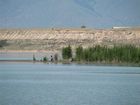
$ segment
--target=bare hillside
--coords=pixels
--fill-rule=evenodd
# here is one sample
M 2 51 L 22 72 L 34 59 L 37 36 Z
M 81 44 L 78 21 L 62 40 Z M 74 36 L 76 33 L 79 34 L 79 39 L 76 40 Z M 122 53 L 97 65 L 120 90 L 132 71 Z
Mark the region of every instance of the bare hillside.
M 115 44 L 133 44 L 137 46 L 140 46 L 140 28 L 135 29 L 137 28 L 129 29 L 131 28 L 128 28 L 124 29 L 99 29 L 101 30 L 97 29 L 0 29 L 0 49 L 3 50 L 60 50 L 61 48 L 70 44 L 73 48 L 80 45 L 87 47 L 97 45 L 106 45 L 111 46 Z

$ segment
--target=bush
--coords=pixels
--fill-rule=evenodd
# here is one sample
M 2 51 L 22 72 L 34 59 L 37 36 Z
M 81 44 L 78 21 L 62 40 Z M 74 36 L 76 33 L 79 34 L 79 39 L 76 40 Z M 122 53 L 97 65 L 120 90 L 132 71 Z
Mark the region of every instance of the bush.
M 62 49 L 62 55 L 63 59 L 68 59 L 72 58 L 72 50 L 70 44 L 69 46 Z
M 86 28 L 86 26 L 82 25 L 81 28 Z
M 33 55 L 33 61 L 36 61 L 35 55 Z
M 81 61 L 79 60 L 83 59 L 83 47 L 82 46 L 78 46 L 80 47 L 76 48 L 76 60 Z
M 131 45 L 115 46 L 111 48 L 107 48 L 106 46 L 102 46 L 102 47 L 98 45 L 99 46 L 91 47 L 93 48 L 88 48 L 84 49 L 81 47 L 76 48 L 76 60 L 81 61 L 81 60 L 84 61 L 102 61 L 113 62 L 111 61 L 120 62 L 127 62 L 140 63 L 140 48 L 138 48 L 132 45 Z
M 43 60 L 43 62 L 47 62 L 48 61 L 47 57 L 44 57 Z
M 8 45 L 7 40 L 0 40 L 0 47 L 3 47 Z

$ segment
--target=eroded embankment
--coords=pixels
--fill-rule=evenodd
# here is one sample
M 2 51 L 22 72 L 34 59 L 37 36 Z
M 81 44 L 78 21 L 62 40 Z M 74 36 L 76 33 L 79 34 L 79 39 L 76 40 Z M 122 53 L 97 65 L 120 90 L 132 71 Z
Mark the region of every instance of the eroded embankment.
M 140 46 L 140 29 L 138 28 L 136 29 L 107 29 L 103 30 L 87 29 L 0 29 L 0 49 L 3 50 L 47 50 L 51 51 L 55 50 L 59 50 L 64 47 L 68 45 L 71 45 L 73 48 L 77 46 L 81 45 L 84 47 L 90 47 L 96 45 L 104 45 L 111 46 L 115 44 L 133 44 L 137 46 Z

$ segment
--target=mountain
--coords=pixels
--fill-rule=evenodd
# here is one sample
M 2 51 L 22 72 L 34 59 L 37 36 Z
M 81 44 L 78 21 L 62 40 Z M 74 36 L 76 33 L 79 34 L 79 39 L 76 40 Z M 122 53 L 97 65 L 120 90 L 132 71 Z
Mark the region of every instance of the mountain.
M 140 7 L 140 0 L 13 0 L 0 0 L 0 27 L 3 28 L 34 28 L 59 27 L 79 27 L 82 25 L 84 25 L 88 27 L 101 28 L 105 28 L 115 26 L 139 26 L 140 24 L 140 11 L 139 13 Z

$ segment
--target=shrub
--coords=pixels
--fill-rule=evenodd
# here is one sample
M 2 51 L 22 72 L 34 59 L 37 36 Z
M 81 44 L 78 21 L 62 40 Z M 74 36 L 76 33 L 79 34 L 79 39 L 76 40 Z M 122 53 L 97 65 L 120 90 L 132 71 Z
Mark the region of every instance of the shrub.
M 106 61 L 113 62 L 111 61 L 120 62 L 127 62 L 140 63 L 140 48 L 138 48 L 132 45 L 131 45 L 115 46 L 111 48 L 107 48 L 106 46 L 102 46 L 102 47 L 98 45 L 99 46 L 91 47 L 93 48 L 88 48 L 84 49 L 81 47 L 76 48 L 76 60 L 81 61 L 81 60 L 86 61 Z
M 72 50 L 70 44 L 69 46 L 62 49 L 62 55 L 63 59 L 67 59 L 72 58 Z
M 33 61 L 36 61 L 35 55 L 33 55 Z
M 47 57 L 44 57 L 43 60 L 43 62 L 47 62 L 48 61 Z

